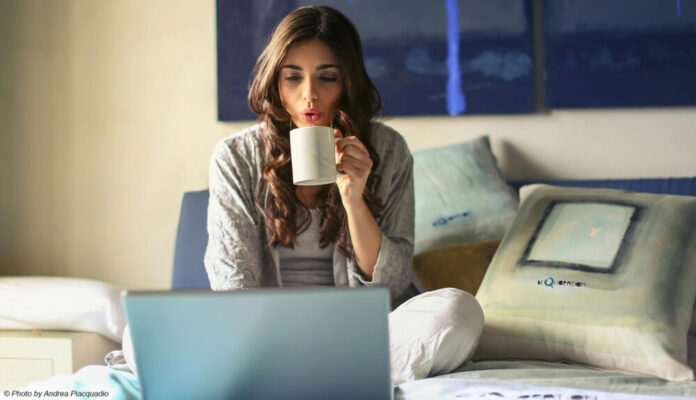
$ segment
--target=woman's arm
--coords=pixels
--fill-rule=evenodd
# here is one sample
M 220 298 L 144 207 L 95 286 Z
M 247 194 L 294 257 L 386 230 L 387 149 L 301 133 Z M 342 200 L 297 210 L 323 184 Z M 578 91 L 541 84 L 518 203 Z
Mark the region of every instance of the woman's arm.
M 344 138 L 340 130 L 335 130 L 334 136 L 342 138 L 336 145 L 338 170 L 347 176 L 337 177 L 337 184 L 347 216 L 349 231 L 351 235 L 353 250 L 359 270 L 366 279 L 371 280 L 375 263 L 377 259 L 381 241 L 381 232 L 363 197 L 364 190 L 373 164 L 368 151 L 362 142 L 355 136 Z
M 403 293 L 411 282 L 412 272 L 415 210 L 414 205 L 413 170 L 413 159 L 403 138 L 396 132 L 380 124 L 376 124 L 376 128 L 373 134 L 382 136 L 376 149 L 382 157 L 380 170 L 381 182 L 376 192 L 383 202 L 384 207 L 377 223 L 363 206 L 362 187 L 357 201 L 357 190 L 353 193 L 356 197 L 348 197 L 349 191 L 341 187 L 342 180 L 349 177 L 337 179 L 349 220 L 349 228 L 355 259 L 347 262 L 357 281 L 366 286 L 388 286 L 393 298 Z M 341 143 L 352 138 L 345 138 Z M 353 224 L 350 222 L 352 213 Z
M 349 231 L 351 235 L 353 250 L 357 264 L 363 276 L 368 280 L 372 280 L 374 268 L 377 260 L 381 242 L 381 232 L 366 203 L 362 200 L 356 204 L 351 204 L 346 207 L 346 211 Z
M 243 137 L 233 137 L 220 142 L 216 146 L 210 159 L 209 178 L 209 190 L 210 194 L 207 226 L 209 238 L 204 260 L 212 290 L 219 291 L 261 286 L 262 250 L 262 232 L 256 220 L 255 198 L 253 192 L 254 173 L 249 161 L 253 156 L 243 153 L 244 146 Z

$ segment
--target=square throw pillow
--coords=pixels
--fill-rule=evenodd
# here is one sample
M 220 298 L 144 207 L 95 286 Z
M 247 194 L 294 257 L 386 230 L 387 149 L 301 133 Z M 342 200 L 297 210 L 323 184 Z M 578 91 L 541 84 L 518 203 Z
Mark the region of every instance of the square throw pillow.
M 527 185 L 524 185 L 519 188 L 519 200 L 522 204 L 529 195 L 531 193 L 539 187 L 544 185 L 538 184 L 531 184 Z M 690 323 L 689 334 L 692 335 L 696 335 L 696 301 L 693 306 L 691 324 Z
M 414 152 L 415 226 L 415 239 L 414 250 L 415 254 L 436 248 L 488 239 L 500 239 L 513 220 L 518 204 L 517 195 L 513 188 L 505 182 L 497 166 L 495 158 L 491 150 L 488 136 L 482 136 L 473 140 L 443 147 L 428 149 Z
M 422 283 L 425 289 L 430 291 L 449 287 L 461 289 L 475 296 L 487 269 L 489 264 L 500 242 L 499 238 L 475 242 L 455 245 L 427 251 L 415 256 L 413 266 L 414 273 Z
M 524 201 L 510 229 L 506 234 L 490 265 L 477 294 L 484 311 L 486 322 L 475 360 L 517 358 L 556 361 L 564 360 L 600 368 L 659 377 L 670 380 L 692 380 L 695 374 L 687 364 L 687 337 L 696 290 L 696 197 L 646 194 L 606 189 L 583 189 L 540 186 Z

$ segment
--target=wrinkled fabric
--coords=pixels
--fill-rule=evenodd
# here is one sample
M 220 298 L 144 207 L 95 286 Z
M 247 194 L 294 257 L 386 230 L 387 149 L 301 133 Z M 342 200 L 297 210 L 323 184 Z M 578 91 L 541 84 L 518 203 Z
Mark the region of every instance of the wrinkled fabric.
M 445 288 L 421 294 L 408 300 L 389 314 L 390 363 L 392 385 L 397 386 L 403 383 L 427 377 L 447 373 L 459 367 L 471 358 L 477 346 L 484 324 L 484 315 L 480 305 L 472 295 L 462 290 L 454 288 Z
M 221 140 L 215 147 L 210 160 L 209 181 L 210 198 L 208 210 L 208 228 L 209 240 L 204 259 L 206 270 L 213 290 L 221 291 L 266 286 L 281 286 L 277 249 L 266 245 L 271 235 L 256 204 L 256 199 L 261 187 L 263 167 L 265 163 L 264 146 L 260 131 L 264 127 L 259 124 Z M 384 208 L 376 221 L 382 233 L 380 249 L 371 282 L 363 278 L 354 260 L 348 259 L 335 249 L 333 256 L 333 272 L 336 286 L 384 286 L 389 288 L 392 298 L 396 298 L 406 290 L 412 279 L 414 219 L 413 160 L 405 141 L 400 134 L 380 123 L 372 123 L 371 143 L 381 159 L 376 173 L 381 177 L 373 191 L 383 202 Z M 350 235 L 344 235 L 337 240 L 350 241 Z M 267 192 L 261 206 L 266 207 Z
M 143 399 L 140 383 L 135 375 L 128 371 L 114 369 L 107 366 L 89 365 L 82 368 L 73 374 L 62 374 L 56 375 L 46 380 L 33 382 L 19 389 L 11 389 L 16 392 L 9 391 L 10 395 L 4 397 L 13 398 L 64 398 L 78 400 L 106 399 L 111 400 L 139 400 Z

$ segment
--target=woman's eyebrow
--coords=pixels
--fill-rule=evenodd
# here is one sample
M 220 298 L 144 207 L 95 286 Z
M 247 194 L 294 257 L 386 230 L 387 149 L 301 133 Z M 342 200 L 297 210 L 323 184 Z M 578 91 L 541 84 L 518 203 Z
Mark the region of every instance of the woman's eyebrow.
M 303 70 L 300 66 L 292 64 L 282 65 L 281 69 L 285 69 L 286 68 L 294 70 L 301 71 Z M 322 64 L 315 69 L 318 70 L 323 70 L 331 68 L 335 68 L 338 69 L 338 66 L 334 64 Z
M 330 68 L 334 68 L 338 69 L 338 66 L 334 64 L 322 64 L 315 69 L 320 70 L 322 70 Z

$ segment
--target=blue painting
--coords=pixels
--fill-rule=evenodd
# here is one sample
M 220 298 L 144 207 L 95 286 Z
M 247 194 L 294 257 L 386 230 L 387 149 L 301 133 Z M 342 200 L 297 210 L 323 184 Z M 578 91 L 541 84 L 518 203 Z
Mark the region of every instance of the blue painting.
M 545 77 L 546 105 L 551 108 L 696 105 L 696 0 L 548 0 L 544 2 Z
M 288 13 L 299 6 L 319 4 L 331 6 L 345 14 L 360 32 L 367 71 L 383 98 L 383 105 L 388 115 L 452 115 L 535 112 L 532 6 L 531 0 L 444 0 L 436 2 L 411 0 L 371 1 L 349 0 L 345 1 L 331 0 L 323 2 L 262 0 L 255 1 L 217 0 L 218 68 L 218 116 L 220 121 L 247 120 L 256 118 L 248 109 L 246 99 L 251 70 L 274 27 Z

